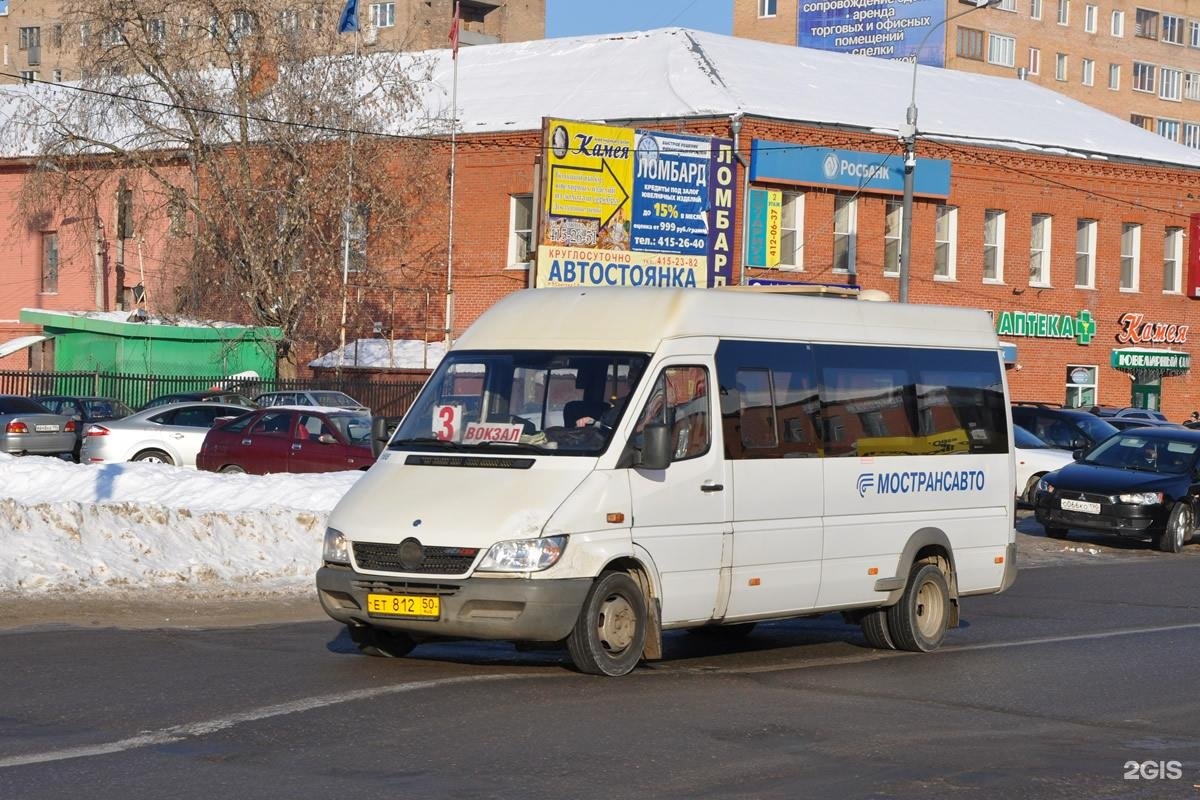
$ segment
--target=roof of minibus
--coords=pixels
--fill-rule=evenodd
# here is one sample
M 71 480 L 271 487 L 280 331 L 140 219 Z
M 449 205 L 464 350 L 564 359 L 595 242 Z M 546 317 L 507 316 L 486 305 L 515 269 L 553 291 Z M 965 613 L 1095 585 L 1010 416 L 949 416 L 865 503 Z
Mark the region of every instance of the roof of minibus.
M 520 290 L 501 299 L 470 326 L 455 343 L 455 350 L 520 350 L 537 349 L 654 352 L 665 339 L 694 336 L 874 344 L 899 344 L 997 349 L 997 341 L 989 314 L 981 310 L 968 308 L 717 289 L 661 289 L 608 287 L 600 288 L 548 288 Z

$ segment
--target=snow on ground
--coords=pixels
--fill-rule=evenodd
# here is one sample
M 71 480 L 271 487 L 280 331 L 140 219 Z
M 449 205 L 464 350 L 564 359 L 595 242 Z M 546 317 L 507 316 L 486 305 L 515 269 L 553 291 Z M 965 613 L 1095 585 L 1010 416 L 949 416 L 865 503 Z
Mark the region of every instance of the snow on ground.
M 243 592 L 311 591 L 328 513 L 362 472 L 348 472 L 295 475 L 224 475 L 156 464 L 138 463 L 83 465 L 37 456 L 12 457 L 0 452 L 0 593 L 41 594 L 70 591 L 123 593 L 183 589 Z

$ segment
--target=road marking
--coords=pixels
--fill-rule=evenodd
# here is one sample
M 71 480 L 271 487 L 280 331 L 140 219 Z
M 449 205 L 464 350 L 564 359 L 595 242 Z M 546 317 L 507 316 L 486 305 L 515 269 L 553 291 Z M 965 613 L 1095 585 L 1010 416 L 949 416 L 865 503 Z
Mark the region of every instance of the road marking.
M 72 759 L 111 754 L 140 748 L 164 745 L 229 729 L 244 723 L 309 711 L 330 706 L 383 696 L 459 684 L 507 680 L 532 676 L 528 674 L 502 674 L 460 677 L 412 682 L 314 697 L 252 709 L 227 716 L 142 733 L 125 739 L 92 745 L 0 758 L 0 769 Z
M 1112 631 L 1058 636 L 1008 642 L 983 643 L 944 648 L 939 652 L 958 652 L 1049 644 L 1074 641 L 1113 638 L 1123 636 L 1148 634 L 1200 628 L 1200 623 L 1186 623 L 1174 625 L 1116 630 Z

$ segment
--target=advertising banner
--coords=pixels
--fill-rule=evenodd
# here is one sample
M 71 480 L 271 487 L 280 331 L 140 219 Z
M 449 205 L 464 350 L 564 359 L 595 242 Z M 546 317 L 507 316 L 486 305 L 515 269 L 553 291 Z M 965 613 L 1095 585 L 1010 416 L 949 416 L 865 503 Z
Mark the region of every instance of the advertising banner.
M 707 287 L 729 282 L 731 269 L 733 199 L 736 179 L 731 140 L 647 131 L 548 118 L 545 124 L 546 152 L 535 286 L 594 286 L 598 285 Z
M 782 192 L 778 190 L 750 189 L 747 205 L 748 228 L 747 235 L 747 265 L 762 268 L 776 268 L 780 265 L 781 242 L 781 232 Z
M 918 61 L 922 64 L 939 67 L 945 66 L 944 37 L 927 35 L 946 18 L 946 3 L 942 0 L 799 0 L 798 42 L 800 46 L 829 51 L 880 57 L 895 60 Z
M 781 182 L 858 190 L 866 192 L 899 195 L 903 193 L 903 159 L 902 155 L 814 147 L 757 139 L 752 142 L 750 181 Z M 943 159 L 917 158 L 913 174 L 914 196 L 943 199 L 949 196 L 951 184 L 951 161 Z

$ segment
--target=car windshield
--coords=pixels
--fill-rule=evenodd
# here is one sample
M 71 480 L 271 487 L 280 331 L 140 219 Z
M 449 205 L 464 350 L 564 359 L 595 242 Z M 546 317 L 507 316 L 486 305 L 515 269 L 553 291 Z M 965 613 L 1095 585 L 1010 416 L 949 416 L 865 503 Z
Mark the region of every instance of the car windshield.
M 86 408 L 88 418 L 96 420 L 122 418 L 133 413 L 125 404 L 117 400 L 109 399 L 84 399 L 83 403 Z
M 339 407 L 360 406 L 362 405 L 346 394 L 341 392 L 331 391 L 319 391 L 310 393 L 316 405 L 327 407 Z
M 1088 437 L 1094 442 L 1101 442 L 1117 432 L 1117 428 L 1104 419 L 1085 413 L 1081 413 L 1075 421 Z
M 355 445 L 369 445 L 372 431 L 372 421 L 369 416 L 361 415 L 333 415 L 328 418 L 330 423 L 335 426 L 347 441 Z
M 437 368 L 388 444 L 391 449 L 467 450 L 490 448 L 520 452 L 554 452 L 559 455 L 596 456 L 605 450 L 650 357 L 639 353 L 530 351 L 502 352 L 451 352 Z
M 40 403 L 28 398 L 13 396 L 0 398 L 0 414 L 15 414 L 48 413 L 48 409 Z
M 1017 448 L 1026 449 L 1050 449 L 1050 445 L 1040 439 L 1021 426 L 1013 425 L 1014 437 L 1014 443 Z
M 1154 438 L 1129 431 L 1113 437 L 1100 444 L 1083 459 L 1084 463 L 1165 474 L 1187 474 L 1193 467 L 1199 446 L 1196 442 Z

